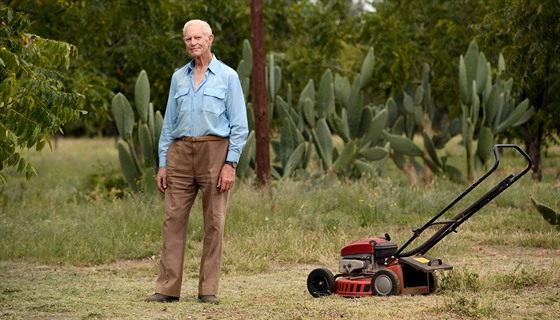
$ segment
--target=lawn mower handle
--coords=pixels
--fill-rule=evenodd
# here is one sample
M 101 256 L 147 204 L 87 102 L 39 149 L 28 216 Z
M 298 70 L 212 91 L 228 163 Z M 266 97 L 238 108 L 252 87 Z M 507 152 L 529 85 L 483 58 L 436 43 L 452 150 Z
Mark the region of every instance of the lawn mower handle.
M 420 228 L 413 230 L 414 234 L 386 263 L 387 265 L 397 258 L 410 256 L 418 254 L 424 254 L 451 232 L 456 232 L 457 227 L 463 223 L 493 199 L 528 172 L 532 166 L 532 162 L 528 154 L 517 145 L 513 144 L 497 144 L 493 146 L 495 162 L 491 169 L 487 172 L 459 196 L 444 208 L 435 216 Z M 473 203 L 450 220 L 444 221 L 437 221 L 440 217 L 475 188 L 498 168 L 500 162 L 499 149 L 503 148 L 514 148 L 526 159 L 527 165 L 525 169 L 516 175 L 511 174 Z M 406 252 L 402 251 L 411 244 L 424 230 L 434 225 L 443 225 L 435 234 L 416 248 Z

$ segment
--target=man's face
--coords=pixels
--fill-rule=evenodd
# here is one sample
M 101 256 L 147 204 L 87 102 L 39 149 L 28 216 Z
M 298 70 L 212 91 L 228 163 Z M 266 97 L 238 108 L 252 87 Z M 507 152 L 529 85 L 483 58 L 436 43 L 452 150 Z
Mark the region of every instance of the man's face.
M 185 44 L 189 54 L 193 58 L 201 57 L 210 53 L 210 49 L 213 39 L 213 35 L 208 36 L 204 35 L 202 26 L 197 24 L 193 24 L 186 29 L 184 37 Z

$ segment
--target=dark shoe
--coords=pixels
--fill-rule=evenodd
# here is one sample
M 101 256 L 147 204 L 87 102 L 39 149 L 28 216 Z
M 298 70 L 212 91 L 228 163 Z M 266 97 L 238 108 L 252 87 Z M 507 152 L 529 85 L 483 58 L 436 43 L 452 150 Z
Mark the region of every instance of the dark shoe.
M 219 304 L 220 301 L 219 300 L 215 295 L 199 295 L 198 298 L 200 301 L 200 302 L 204 303 Z
M 145 301 L 148 302 L 175 302 L 179 300 L 179 297 L 177 297 L 169 296 L 157 293 L 155 293 L 147 298 Z

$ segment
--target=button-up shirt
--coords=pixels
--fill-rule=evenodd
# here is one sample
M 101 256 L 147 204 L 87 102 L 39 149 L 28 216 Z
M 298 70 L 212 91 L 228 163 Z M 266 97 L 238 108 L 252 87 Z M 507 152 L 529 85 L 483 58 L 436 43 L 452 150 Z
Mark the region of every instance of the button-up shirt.
M 243 93 L 237 72 L 219 60 L 214 55 L 197 89 L 194 83 L 194 60 L 174 72 L 171 81 L 169 95 L 159 142 L 159 167 L 166 167 L 167 151 L 170 145 L 174 140 L 184 136 L 193 137 L 212 135 L 223 137 L 229 137 L 229 147 L 225 161 L 233 161 L 238 162 L 243 148 L 247 140 L 248 132 L 247 113 Z

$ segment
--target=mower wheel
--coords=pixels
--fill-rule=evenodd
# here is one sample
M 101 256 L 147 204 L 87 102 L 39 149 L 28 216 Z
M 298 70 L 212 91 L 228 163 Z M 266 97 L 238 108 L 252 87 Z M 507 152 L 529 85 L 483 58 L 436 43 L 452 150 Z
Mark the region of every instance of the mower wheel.
M 429 292 L 430 294 L 436 292 L 438 289 L 438 279 L 436 274 L 432 272 L 430 273 L 428 273 L 428 280 Z
M 382 269 L 375 272 L 372 277 L 371 281 L 371 285 L 372 293 L 377 296 L 384 296 L 395 295 L 399 294 L 400 288 L 400 280 L 396 274 L 396 273 L 388 269 Z
M 333 273 L 329 269 L 323 268 L 317 268 L 310 272 L 307 279 L 307 287 L 310 294 L 314 297 L 319 297 L 326 296 L 330 295 L 334 293 L 335 285 L 335 281 Z

